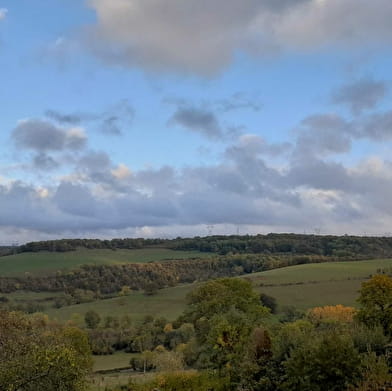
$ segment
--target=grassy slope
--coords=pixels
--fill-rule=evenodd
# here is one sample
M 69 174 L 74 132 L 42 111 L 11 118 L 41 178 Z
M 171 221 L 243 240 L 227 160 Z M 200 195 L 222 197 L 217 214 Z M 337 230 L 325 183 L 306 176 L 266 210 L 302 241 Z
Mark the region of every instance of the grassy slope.
M 367 278 L 372 274 L 377 274 L 377 269 L 388 268 L 392 267 L 392 260 L 369 260 L 371 261 L 343 262 L 302 265 L 272 270 L 260 273 L 255 273 L 250 276 L 256 290 L 263 292 L 275 297 L 280 306 L 291 305 L 299 309 L 307 309 L 316 306 L 320 306 L 332 304 L 339 304 L 355 306 L 362 280 L 361 279 Z M 301 285 L 293 285 L 283 286 L 278 284 L 299 283 L 304 283 Z M 279 286 L 267 286 L 270 284 L 276 284 Z
M 252 280 L 267 283 L 265 284 L 280 283 L 286 283 L 306 281 L 328 281 L 332 279 L 337 280 L 345 279 L 355 277 L 365 277 L 370 274 L 374 274 L 378 268 L 385 268 L 392 267 L 392 260 L 386 259 L 382 260 L 356 261 L 354 262 L 337 262 L 300 265 L 271 270 L 264 272 L 251 274 Z
M 280 306 L 292 305 L 300 309 L 305 309 L 317 306 L 333 304 L 355 305 L 355 301 L 362 281 L 354 278 L 366 278 L 371 274 L 375 274 L 378 268 L 385 268 L 392 267 L 392 260 L 373 260 L 369 261 L 347 262 L 301 265 L 252 274 L 245 277 L 251 279 L 256 291 L 262 291 L 275 297 Z M 148 314 L 165 317 L 171 320 L 176 318 L 185 308 L 185 295 L 197 285 L 191 284 L 160 290 L 156 296 L 145 296 L 139 292 L 135 292 L 125 298 L 116 298 L 56 309 L 51 309 L 46 312 L 51 316 L 63 321 L 70 319 L 75 312 L 79 314 L 79 323 L 83 324 L 83 315 L 92 308 L 103 316 L 130 314 L 135 321 L 139 320 Z M 259 283 L 270 284 L 283 284 L 303 282 L 303 285 L 261 287 Z M 315 283 L 307 283 L 310 281 L 318 281 Z
M 79 249 L 75 251 L 60 253 L 43 251 L 35 253 L 23 253 L 2 257 L 0 257 L 0 276 L 15 276 L 27 273 L 35 274 L 52 273 L 60 270 L 77 268 L 81 265 L 86 264 L 108 265 L 130 263 L 139 263 L 169 259 L 182 259 L 196 257 L 207 257 L 213 255 L 210 253 L 203 253 L 192 251 L 178 251 L 160 248 L 147 248 L 149 249 L 125 250 L 116 250 L 116 251 L 104 249 Z
M 170 288 L 159 290 L 157 295 L 150 296 L 146 296 L 139 292 L 134 292 L 130 295 L 125 297 L 121 297 L 65 307 L 58 309 L 50 309 L 45 312 L 51 317 L 63 321 L 74 319 L 78 324 L 83 325 L 83 319 L 84 315 L 87 311 L 92 309 L 99 313 L 102 317 L 109 315 L 114 316 L 130 315 L 134 321 L 138 321 L 147 315 L 162 316 L 171 320 L 179 316 L 185 307 L 185 295 L 194 288 L 195 284 L 188 284 Z M 74 315 L 79 313 L 79 317 Z

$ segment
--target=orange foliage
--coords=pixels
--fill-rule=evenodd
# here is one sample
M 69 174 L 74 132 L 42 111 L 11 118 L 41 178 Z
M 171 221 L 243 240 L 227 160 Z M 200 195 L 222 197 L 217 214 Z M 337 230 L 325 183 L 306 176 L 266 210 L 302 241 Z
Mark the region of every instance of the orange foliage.
M 338 304 L 340 305 L 332 306 L 316 307 L 310 310 L 307 315 L 309 320 L 314 323 L 320 323 L 324 321 L 350 322 L 352 322 L 354 315 L 356 311 L 354 307 L 348 307 Z

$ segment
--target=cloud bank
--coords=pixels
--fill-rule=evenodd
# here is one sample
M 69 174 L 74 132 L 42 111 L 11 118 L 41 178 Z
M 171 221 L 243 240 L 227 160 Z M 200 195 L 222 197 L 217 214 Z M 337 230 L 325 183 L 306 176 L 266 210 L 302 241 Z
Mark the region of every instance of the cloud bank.
M 90 150 L 82 134 L 74 130 L 58 128 L 41 120 L 26 120 L 19 123 L 11 135 L 18 147 L 35 151 L 35 165 L 52 166 L 51 153 L 75 149 L 79 151 L 67 165 L 68 174 L 45 186 L 19 181 L 0 181 L 0 219 L 2 230 L 10 229 L 62 236 L 71 233 L 82 236 L 93 232 L 104 235 L 140 233 L 151 235 L 173 232 L 174 227 L 194 228 L 194 234 L 200 234 L 200 228 L 210 223 L 220 227 L 237 226 L 252 227 L 256 230 L 310 230 L 317 226 L 330 232 L 341 233 L 355 226 L 359 234 L 371 231 L 378 233 L 387 231 L 392 211 L 392 161 L 375 157 L 365 158 L 352 165 L 337 158 L 344 155 L 361 139 L 379 142 L 392 139 L 391 112 L 369 114 L 359 122 L 355 119 L 349 121 L 335 114 L 317 114 L 305 118 L 295 130 L 295 138 L 292 142 L 270 143 L 258 135 L 242 134 L 229 143 L 217 164 L 178 168 L 167 166 L 134 170 L 124 164 L 115 163 L 106 152 Z
M 223 69 L 240 53 L 262 56 L 282 51 L 313 51 L 333 45 L 343 48 L 362 47 L 371 44 L 383 45 L 389 43 L 392 36 L 392 6 L 390 0 L 280 0 L 216 0 L 212 1 L 202 0 L 99 0 L 89 0 L 89 6 L 96 12 L 97 22 L 91 29 L 87 40 L 89 48 L 98 56 L 106 62 L 129 67 L 140 67 L 151 70 L 178 71 L 203 75 L 211 75 Z

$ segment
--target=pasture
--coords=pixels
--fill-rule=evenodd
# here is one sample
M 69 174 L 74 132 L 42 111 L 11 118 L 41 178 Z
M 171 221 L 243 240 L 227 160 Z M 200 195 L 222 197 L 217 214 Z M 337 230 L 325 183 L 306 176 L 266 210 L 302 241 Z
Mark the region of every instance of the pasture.
M 214 254 L 194 251 L 178 251 L 164 248 L 126 249 L 111 250 L 109 249 L 88 249 L 82 248 L 74 251 L 64 252 L 50 252 L 46 251 L 22 253 L 0 257 L 0 276 L 38 275 L 55 273 L 61 271 L 74 269 L 86 264 L 101 265 L 110 265 L 132 263 L 140 263 L 195 258 L 210 257 Z

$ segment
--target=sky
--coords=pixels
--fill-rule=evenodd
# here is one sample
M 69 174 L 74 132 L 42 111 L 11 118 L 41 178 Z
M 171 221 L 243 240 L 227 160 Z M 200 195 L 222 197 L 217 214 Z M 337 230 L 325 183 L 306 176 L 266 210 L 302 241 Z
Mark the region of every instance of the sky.
M 250 234 L 274 232 L 373 235 L 389 235 L 392 230 L 392 119 L 391 90 L 392 56 L 392 1 L 385 0 L 0 0 L 0 244 L 70 237 L 151 237 L 204 236 L 208 234 Z

